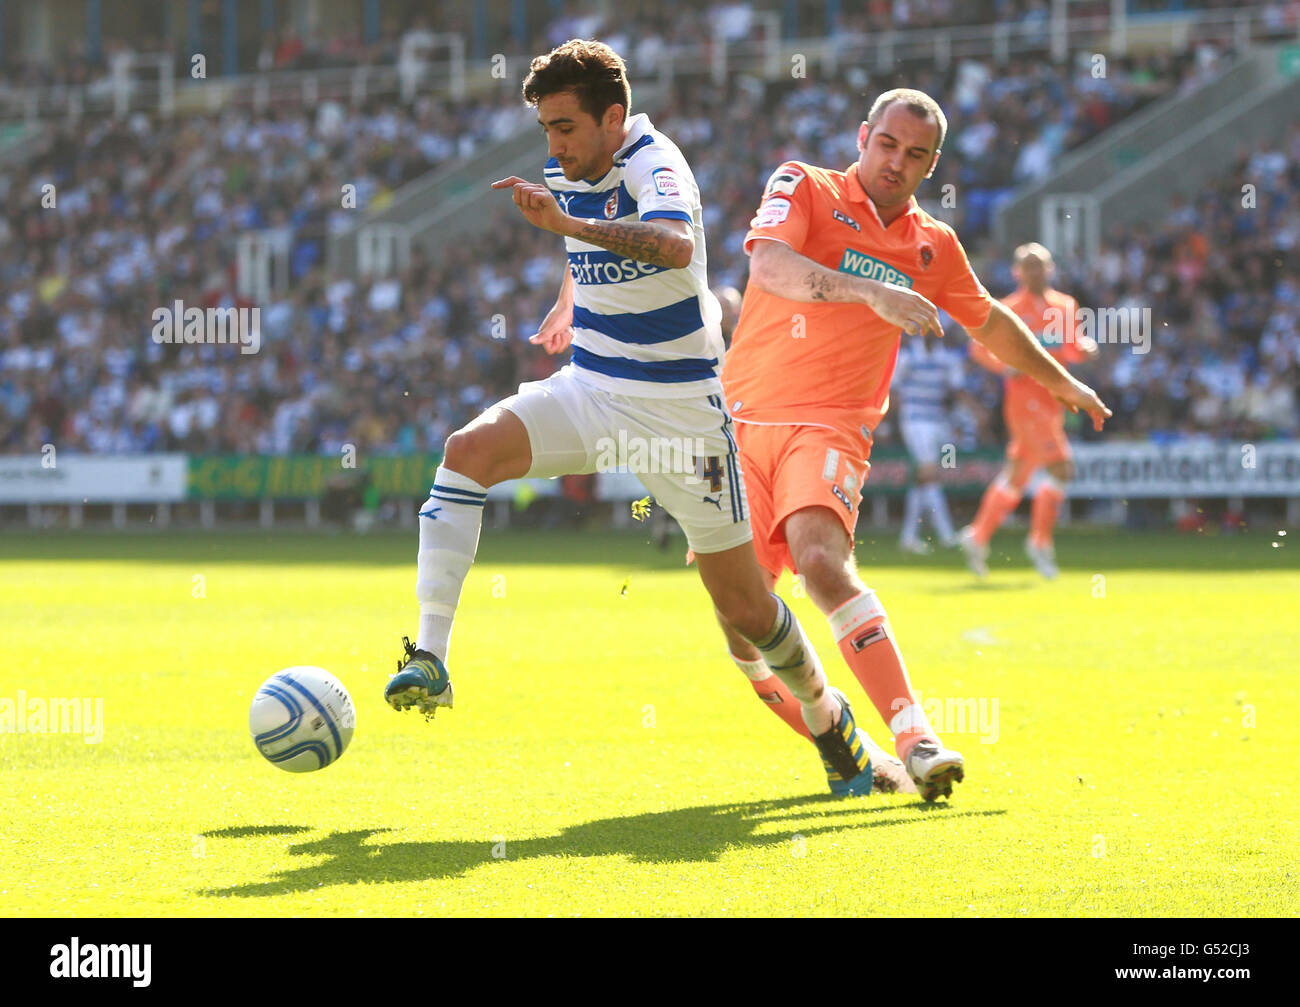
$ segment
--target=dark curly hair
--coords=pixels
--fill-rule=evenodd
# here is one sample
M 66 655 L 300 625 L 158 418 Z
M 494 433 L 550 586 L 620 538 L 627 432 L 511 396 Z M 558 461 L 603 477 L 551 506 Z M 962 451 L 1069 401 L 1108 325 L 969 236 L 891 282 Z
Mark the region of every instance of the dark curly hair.
M 609 107 L 615 104 L 623 106 L 626 118 L 630 113 L 631 94 L 624 61 L 611 47 L 599 41 L 572 39 L 560 45 L 547 54 L 535 57 L 530 64 L 530 72 L 523 82 L 522 90 L 524 101 L 532 108 L 543 98 L 562 91 L 573 92 L 581 108 L 599 122 Z

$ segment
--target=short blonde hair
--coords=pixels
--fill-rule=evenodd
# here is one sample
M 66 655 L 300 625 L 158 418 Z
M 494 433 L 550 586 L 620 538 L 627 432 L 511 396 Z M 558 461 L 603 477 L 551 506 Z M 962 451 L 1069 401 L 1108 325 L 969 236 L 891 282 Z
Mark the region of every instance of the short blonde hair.
M 1029 242 L 1020 245 L 1013 252 L 1013 263 L 1018 265 L 1024 260 L 1031 257 L 1039 259 L 1046 266 L 1053 265 L 1053 258 L 1050 252 L 1041 244 L 1037 242 Z
M 887 109 L 896 102 L 902 102 L 917 118 L 931 118 L 936 122 L 938 129 L 935 152 L 942 148 L 947 133 L 947 120 L 937 101 L 923 91 L 909 88 L 896 88 L 881 94 L 871 106 L 866 122 L 870 128 L 874 128 Z

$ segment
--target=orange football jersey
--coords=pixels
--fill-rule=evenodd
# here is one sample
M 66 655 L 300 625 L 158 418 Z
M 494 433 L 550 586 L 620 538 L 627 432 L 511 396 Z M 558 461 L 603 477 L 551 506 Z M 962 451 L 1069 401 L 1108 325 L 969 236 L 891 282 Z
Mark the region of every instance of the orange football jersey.
M 1071 296 L 1048 287 L 1040 298 L 1021 288 L 1002 299 L 1003 303 L 1025 323 L 1047 351 L 1063 364 L 1076 364 L 1086 358 L 1076 342 L 1077 326 L 1077 301 Z M 1012 424 L 1018 420 L 1059 419 L 1064 415 L 1064 407 L 1040 383 L 1025 375 L 1017 373 L 1007 376 L 1005 384 L 1004 414 Z M 980 344 L 971 342 L 971 357 L 994 371 L 1005 374 L 1007 366 Z
M 889 388 L 900 341 L 900 330 L 863 304 L 791 301 L 758 288 L 751 279 L 722 374 L 728 404 L 738 422 L 823 423 L 850 419 L 873 428 L 887 409 Z M 987 320 L 993 300 L 977 279 L 952 228 L 928 215 L 912 198 L 906 211 L 886 228 L 861 185 L 855 164 L 843 172 L 788 160 L 771 177 L 744 243 L 748 252 L 758 240 L 777 240 L 828 268 L 904 286 L 921 293 L 967 328 L 978 328 Z

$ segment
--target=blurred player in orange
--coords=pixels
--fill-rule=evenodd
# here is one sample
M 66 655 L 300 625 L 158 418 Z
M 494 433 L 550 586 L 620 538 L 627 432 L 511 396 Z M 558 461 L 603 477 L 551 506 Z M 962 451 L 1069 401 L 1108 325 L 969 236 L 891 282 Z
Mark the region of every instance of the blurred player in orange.
M 858 576 L 853 557 L 853 538 L 874 428 L 888 409 L 888 392 L 902 333 L 942 335 L 936 303 L 999 357 L 1039 381 L 1072 410 L 1085 409 L 1099 428 L 1109 412 L 1091 389 L 1069 376 L 1013 312 L 990 297 L 974 274 L 955 232 L 920 209 L 912 194 L 935 168 L 947 128 L 943 112 L 932 98 L 917 90 L 899 89 L 880 95 L 856 131 L 860 160 L 842 172 L 788 160 L 772 174 L 744 245 L 752 260 L 743 308 L 722 372 L 723 386 L 735 421 L 757 556 L 773 583 L 783 567 L 799 573 L 810 597 L 827 616 L 842 654 L 894 737 L 895 750 L 926 800 L 951 795 L 952 785 L 963 778 L 963 756 L 942 746 L 918 703 L 883 605 Z M 802 734 L 798 705 L 760 660 L 759 651 L 723 623 L 732 657 L 770 707 Z
M 1073 476 L 1072 454 L 1064 429 L 1064 408 L 1052 393 L 1036 380 L 1010 367 L 983 346 L 972 343 L 972 358 L 1005 378 L 1004 415 L 1009 437 L 1006 468 L 987 488 L 973 523 L 962 530 L 959 540 L 970 567 L 980 578 L 988 575 L 987 559 L 991 537 L 1017 505 L 1036 470 L 1047 469 L 1033 497 L 1030 531 L 1025 551 L 1041 575 L 1051 580 L 1058 575 L 1053 546 L 1053 531 L 1066 486 Z M 1025 323 L 1048 352 L 1063 364 L 1077 364 L 1098 351 L 1095 340 L 1077 332 L 1078 306 L 1074 298 L 1050 287 L 1054 266 L 1050 252 L 1039 243 L 1027 243 L 1015 249 L 1012 268 L 1019 287 L 1002 302 Z

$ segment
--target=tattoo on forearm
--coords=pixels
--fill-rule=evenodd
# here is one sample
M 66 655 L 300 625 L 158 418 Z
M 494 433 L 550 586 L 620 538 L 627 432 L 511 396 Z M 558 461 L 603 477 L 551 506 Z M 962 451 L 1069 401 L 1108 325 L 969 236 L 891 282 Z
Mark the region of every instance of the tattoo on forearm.
M 835 285 L 832 278 L 814 271 L 806 274 L 806 283 L 809 289 L 811 299 L 818 301 L 827 301 L 832 299 Z
M 660 226 L 646 222 L 620 223 L 599 223 L 587 220 L 577 235 L 580 239 L 641 262 L 671 268 L 686 239 Z

